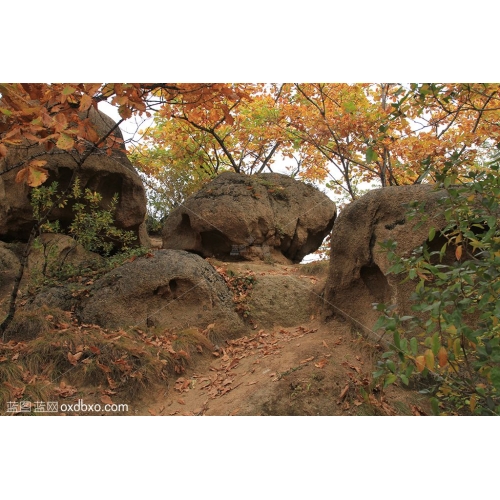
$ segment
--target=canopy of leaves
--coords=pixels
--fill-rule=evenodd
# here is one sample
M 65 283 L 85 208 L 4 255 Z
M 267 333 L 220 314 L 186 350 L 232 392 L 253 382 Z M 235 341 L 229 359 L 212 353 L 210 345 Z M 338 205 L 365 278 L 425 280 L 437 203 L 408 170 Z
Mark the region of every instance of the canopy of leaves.
M 246 84 L 174 83 L 152 84 L 1 84 L 0 89 L 0 158 L 7 155 L 7 148 L 37 143 L 50 152 L 54 147 L 83 155 L 92 147 L 122 147 L 114 133 L 101 138 L 85 112 L 104 100 L 116 107 L 123 121 L 136 115 L 155 118 L 155 122 L 131 151 L 137 167 L 145 174 L 161 180 L 163 168 L 169 172 L 167 180 L 186 174 L 193 179 L 207 178 L 227 169 L 249 173 L 271 170 L 277 159 L 283 159 L 292 173 L 306 179 L 326 182 L 328 186 L 352 199 L 358 195 L 360 183 L 375 182 L 383 186 L 419 182 L 428 177 L 430 161 L 438 173 L 452 168 L 461 173 L 475 167 L 489 149 L 500 141 L 499 122 L 500 105 L 499 84 L 348 84 L 344 83 Z M 19 179 L 36 183 L 43 179 L 43 170 L 32 165 Z M 23 168 L 27 165 L 15 165 L 11 168 Z

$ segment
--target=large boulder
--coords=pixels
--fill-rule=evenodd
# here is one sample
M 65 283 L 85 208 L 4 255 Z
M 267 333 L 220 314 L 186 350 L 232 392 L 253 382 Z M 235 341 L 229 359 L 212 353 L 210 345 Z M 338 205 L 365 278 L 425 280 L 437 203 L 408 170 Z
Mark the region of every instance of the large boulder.
M 304 256 L 317 250 L 332 227 L 336 216 L 336 206 L 327 196 L 314 187 L 282 174 L 271 173 L 248 175 L 227 172 L 218 176 L 171 213 L 166 220 L 163 230 L 163 248 L 181 249 L 191 251 L 206 257 L 214 257 L 224 260 L 240 259 L 251 260 L 265 260 L 272 258 L 278 262 L 300 262 Z
M 0 160 L 0 173 L 6 172 L 0 176 L 0 239 L 7 241 L 19 240 L 26 241 L 33 225 L 33 214 L 30 198 L 31 188 L 26 183 L 15 183 L 17 168 L 7 172 L 11 167 L 34 157 L 38 160 L 47 160 L 46 168 L 50 171 L 47 186 L 56 180 L 62 190 L 67 187 L 77 164 L 74 158 L 79 156 L 76 151 L 65 151 L 55 148 L 46 154 L 42 146 L 24 144 L 20 146 L 13 146 L 9 148 L 7 157 Z M 109 157 L 104 150 L 97 150 L 86 159 L 80 170 L 79 177 L 82 190 L 86 188 L 99 192 L 102 196 L 101 206 L 107 209 L 115 192 L 119 197 L 115 218 L 115 225 L 119 228 L 133 231 L 138 239 L 138 245 L 147 246 L 148 241 L 144 223 L 146 212 L 146 202 L 145 189 L 139 176 L 128 159 L 124 148 L 113 151 Z M 88 115 L 101 138 L 116 125 L 114 121 L 102 112 L 90 108 Z M 59 220 L 63 228 L 67 227 L 73 219 L 72 203 L 68 203 L 65 207 L 54 209 L 49 220 Z M 123 139 L 118 127 L 113 135 Z
M 439 198 L 446 196 L 445 191 L 437 191 L 428 185 L 413 185 L 388 187 L 371 191 L 342 210 L 332 230 L 329 276 L 325 288 L 325 316 L 340 315 L 351 321 L 357 329 L 373 336 L 373 328 L 379 316 L 378 312 L 373 309 L 373 303 L 393 304 L 401 314 L 412 314 L 410 297 L 416 287 L 414 282 L 401 283 L 402 278 L 388 273 L 390 263 L 380 244 L 389 240 L 397 241 L 397 255 L 407 256 L 415 249 L 428 240 L 430 226 L 443 229 L 447 224 L 438 203 Z M 414 201 L 425 203 L 425 212 L 429 218 L 418 216 L 409 221 L 406 205 Z M 431 250 L 440 250 L 445 238 L 436 236 L 430 244 Z
M 238 333 L 243 325 L 235 310 L 233 296 L 224 280 L 209 263 L 197 255 L 180 250 L 160 250 L 152 254 L 127 263 L 108 273 L 94 283 L 87 298 L 84 298 L 77 308 L 77 314 L 82 322 L 96 324 L 107 328 L 130 327 L 140 327 L 175 328 L 196 327 L 205 328 L 214 323 L 213 329 L 222 334 Z

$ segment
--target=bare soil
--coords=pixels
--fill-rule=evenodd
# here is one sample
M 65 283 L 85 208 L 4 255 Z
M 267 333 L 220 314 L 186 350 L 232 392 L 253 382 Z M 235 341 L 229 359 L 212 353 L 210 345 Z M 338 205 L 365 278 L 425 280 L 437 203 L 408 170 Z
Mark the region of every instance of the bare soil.
M 222 416 L 253 415 L 425 415 L 430 413 L 427 398 L 416 391 L 395 385 L 383 390 L 372 378 L 376 363 L 382 352 L 380 346 L 369 342 L 338 317 L 326 323 L 319 319 L 317 306 L 327 269 L 323 264 L 308 266 L 295 265 L 290 266 L 247 263 L 228 264 L 212 262 L 221 272 L 252 273 L 258 278 L 277 276 L 276 284 L 281 288 L 283 284 L 282 277 L 286 276 L 303 281 L 301 304 L 309 300 L 311 314 L 307 321 L 296 324 L 262 326 L 270 323 L 268 316 L 258 315 L 261 321 L 254 321 L 250 315 L 248 333 L 239 338 L 222 342 L 209 356 L 200 356 L 195 366 L 166 387 L 158 388 L 132 408 L 135 415 L 193 415 Z M 274 290 L 268 279 L 266 288 L 259 290 L 259 303 L 263 302 L 262 294 L 267 294 L 267 298 L 279 296 L 279 290 Z M 250 310 L 256 301 L 250 293 L 247 299 Z
M 366 339 L 338 315 L 325 322 L 322 312 L 324 285 L 328 270 L 327 263 L 321 262 L 304 265 L 282 265 L 270 263 L 240 262 L 227 263 L 209 260 L 233 290 L 236 308 L 244 318 L 247 330 L 230 339 L 211 335 L 210 324 L 204 332 L 194 329 L 197 335 L 206 335 L 204 344 L 189 352 L 174 347 L 173 334 L 155 329 L 131 332 L 106 330 L 96 326 L 80 324 L 72 314 L 60 311 L 61 319 L 55 313 L 39 311 L 45 318 L 49 332 L 42 338 L 48 343 L 45 356 L 46 372 L 23 372 L 23 378 L 10 387 L 17 395 L 10 394 L 9 398 L 23 399 L 38 386 L 52 382 L 54 396 L 68 405 L 82 400 L 87 404 L 117 403 L 128 405 L 128 410 L 113 415 L 213 416 L 320 415 L 429 415 L 430 411 L 427 397 L 414 390 L 395 384 L 384 390 L 372 376 L 383 350 L 379 345 Z M 167 377 L 157 377 L 145 366 L 141 376 L 149 377 L 149 383 L 140 391 L 135 391 L 137 380 L 129 365 L 140 350 L 151 344 L 172 353 L 176 362 L 176 371 Z M 92 346 L 99 331 L 102 338 L 102 347 L 93 347 L 92 355 L 97 356 L 96 366 L 108 373 L 110 368 L 123 369 L 129 378 L 119 386 L 109 378 L 90 387 L 84 384 L 82 365 L 90 361 L 87 343 Z M 40 339 L 34 341 L 5 344 L 4 375 L 8 376 L 7 368 L 14 365 L 18 356 L 29 356 L 30 350 Z M 56 351 L 69 358 L 72 367 L 54 381 L 49 372 L 55 361 Z M 67 415 L 82 415 L 86 412 L 67 411 Z M 197 311 L 194 307 L 192 313 L 195 319 Z

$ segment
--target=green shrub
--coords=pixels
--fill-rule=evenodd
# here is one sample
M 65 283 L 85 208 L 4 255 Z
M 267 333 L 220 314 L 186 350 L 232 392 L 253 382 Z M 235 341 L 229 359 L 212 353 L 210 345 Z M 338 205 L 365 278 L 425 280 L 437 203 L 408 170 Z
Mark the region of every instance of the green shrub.
M 73 207 L 74 217 L 68 228 L 68 233 L 87 250 L 105 255 L 109 255 L 114 248 L 119 247 L 123 250 L 129 249 L 133 244 L 136 238 L 133 232 L 120 229 L 115 226 L 114 216 L 118 202 L 118 193 L 113 196 L 109 208 L 105 209 L 101 207 L 102 197 L 98 192 L 93 192 L 87 188 L 82 192 L 78 178 L 74 184 L 70 194 L 64 199 L 59 201 L 59 208 L 65 207 L 70 199 L 74 201 Z M 49 186 L 43 186 L 33 189 L 31 196 L 31 201 L 35 220 L 42 220 L 46 213 L 53 207 L 58 197 L 58 183 L 54 182 Z M 39 226 L 39 233 L 62 233 L 59 221 L 49 221 Z
M 447 225 L 442 231 L 430 227 L 428 242 L 440 236 L 444 242 L 440 250 L 430 251 L 428 244 L 416 249 L 408 258 L 397 257 L 395 242 L 384 244 L 393 265 L 389 272 L 418 281 L 413 297 L 415 316 L 400 316 L 394 309 L 383 304 L 375 305 L 382 314 L 375 328 L 383 328 L 392 335 L 391 350 L 384 354 L 375 376 L 383 378 L 385 387 L 399 380 L 407 386 L 416 377 L 428 377 L 431 381 L 429 389 L 433 396 L 431 403 L 436 414 L 464 414 L 487 415 L 500 414 L 500 228 L 499 224 L 500 206 L 500 169 L 498 160 L 485 167 L 468 173 L 465 181 L 451 174 L 438 178 L 448 195 L 441 200 L 441 208 L 446 218 Z M 422 207 L 415 205 L 411 208 L 409 216 L 425 217 Z M 451 251 L 455 262 L 448 262 L 442 258 Z

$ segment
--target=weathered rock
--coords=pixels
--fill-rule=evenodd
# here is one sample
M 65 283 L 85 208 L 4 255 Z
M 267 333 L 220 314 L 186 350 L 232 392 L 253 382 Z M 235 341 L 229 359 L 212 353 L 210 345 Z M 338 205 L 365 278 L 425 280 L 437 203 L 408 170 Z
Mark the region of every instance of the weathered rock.
M 53 277 L 62 272 L 78 274 L 80 268 L 96 268 L 103 264 L 104 258 L 95 253 L 86 251 L 83 247 L 70 237 L 62 234 L 42 234 L 33 246 L 30 252 L 21 283 L 21 291 L 32 290 L 41 284 L 45 278 Z M 33 297 L 28 298 L 28 302 L 25 306 L 27 310 L 37 309 L 43 306 L 55 307 L 70 312 L 78 302 L 83 286 L 77 283 L 67 283 L 56 286 L 43 288 Z M 25 245 L 0 242 L 0 304 L 4 304 L 4 309 L 12 291 L 15 277 L 19 272 L 20 261 Z
M 80 300 L 81 300 L 82 294 L 86 293 L 82 286 L 78 286 L 77 284 L 68 283 L 63 285 L 45 287 L 34 296 L 30 298 L 24 308 L 29 311 L 34 310 L 38 310 L 43 307 L 62 309 L 62 311 L 74 311 Z
M 86 250 L 71 237 L 63 234 L 45 233 L 38 238 L 29 255 L 26 273 L 30 275 L 53 273 L 61 270 L 67 265 L 71 266 L 76 269 L 80 267 L 94 267 L 103 263 L 104 258 L 95 253 Z
M 193 326 L 205 328 L 214 322 L 216 331 L 229 334 L 238 332 L 242 327 L 242 323 L 234 309 L 233 296 L 223 279 L 212 266 L 198 255 L 178 250 L 159 250 L 150 257 L 142 257 L 119 267 L 97 280 L 90 290 L 90 296 L 83 299 L 77 309 L 78 317 L 85 323 L 91 323 L 111 328 L 136 326 L 143 329 L 147 326 L 163 328 L 181 328 Z
M 118 192 L 119 200 L 115 216 L 115 224 L 119 228 L 133 231 L 137 236 L 139 245 L 147 246 L 148 242 L 144 226 L 146 211 L 146 199 L 145 192 L 141 179 L 128 159 L 125 150 L 116 150 L 109 156 L 102 150 L 92 153 L 82 165 L 79 175 L 82 190 L 86 188 L 99 192 L 102 196 L 101 206 L 107 208 L 114 194 Z M 16 183 L 15 179 L 18 169 L 14 169 L 0 176 L 0 238 L 5 241 L 21 240 L 26 241 L 33 224 L 33 215 L 30 200 L 30 187 L 24 183 Z M 62 190 L 68 185 L 76 165 L 74 158 L 79 156 L 76 151 L 68 152 L 54 148 L 51 152 L 38 156 L 36 160 L 47 160 L 46 168 L 51 172 L 47 184 L 57 181 Z M 0 160 L 0 173 L 34 156 L 45 152 L 42 146 L 37 145 L 33 146 L 24 145 L 17 147 L 9 147 L 7 158 Z M 99 136 L 106 134 L 116 123 L 106 115 L 91 108 L 88 113 L 91 120 L 95 125 Z M 66 207 L 54 209 L 49 220 L 59 220 L 63 228 L 68 226 L 73 218 L 72 203 L 68 203 Z M 117 128 L 115 136 L 122 138 L 121 133 Z
M 304 256 L 315 251 L 332 228 L 336 215 L 336 206 L 327 196 L 314 187 L 282 174 L 272 174 L 244 175 L 227 172 L 217 177 L 170 214 L 165 223 L 163 231 L 163 248 L 181 249 L 191 251 L 206 257 L 214 256 L 222 260 L 240 259 L 253 260 L 264 260 L 271 259 L 277 262 L 300 262 Z
M 272 327 L 277 326 L 288 327 L 308 322 L 311 315 L 315 312 L 317 304 L 316 295 L 312 293 L 311 283 L 294 276 L 268 275 L 270 276 L 258 276 L 256 283 L 248 300 L 249 316 L 259 327 Z
M 447 225 L 437 200 L 447 194 L 443 191 L 436 191 L 429 185 L 398 186 L 388 187 L 371 191 L 345 208 L 337 219 L 332 232 L 329 275 L 325 289 L 325 315 L 340 315 L 353 322 L 354 326 L 368 334 L 372 334 L 373 327 L 379 316 L 378 312 L 373 310 L 373 303 L 395 304 L 401 314 L 412 314 L 410 296 L 417 283 L 409 282 L 401 284 L 402 277 L 387 274 L 390 264 L 385 253 L 379 244 L 390 239 L 397 242 L 397 254 L 408 255 L 427 240 L 430 227 L 443 228 Z M 429 216 L 428 220 L 419 225 L 422 219 L 417 217 L 409 221 L 406 216 L 407 210 L 404 205 L 413 201 L 425 202 L 426 212 Z M 445 241 L 437 236 L 430 245 L 432 250 L 439 250 Z

